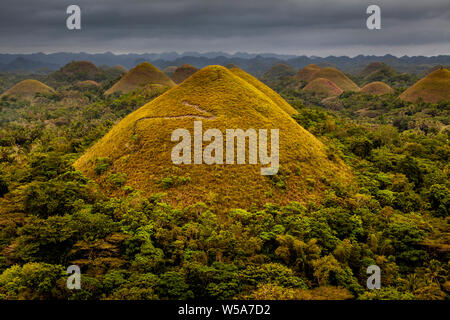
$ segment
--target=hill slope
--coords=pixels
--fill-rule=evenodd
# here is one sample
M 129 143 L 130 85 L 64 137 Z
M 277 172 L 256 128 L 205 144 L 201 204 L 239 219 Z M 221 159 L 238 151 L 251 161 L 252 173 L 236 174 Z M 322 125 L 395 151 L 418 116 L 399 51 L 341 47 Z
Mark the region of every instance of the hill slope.
M 132 69 L 124 75 L 121 79 L 105 92 L 105 96 L 106 95 L 112 94 L 117 92 L 126 93 L 149 84 L 157 84 L 164 85 L 170 87 L 176 86 L 175 84 L 170 78 L 157 68 L 147 62 L 143 62 Z
M 367 94 L 380 95 L 391 93 L 395 92 L 394 91 L 391 87 L 384 83 L 379 81 L 375 81 L 368 84 L 361 88 L 360 92 Z
M 23 98 L 29 98 L 27 99 L 33 98 L 38 93 L 51 93 L 56 92 L 52 88 L 37 80 L 32 79 L 28 79 L 20 82 L 16 84 L 12 87 L 3 93 L 1 96 L 13 96 Z
M 311 92 L 320 97 L 327 98 L 327 97 L 338 96 L 344 91 L 338 87 L 335 83 L 327 79 L 323 78 L 317 78 L 307 84 L 302 90 L 306 92 Z
M 450 99 L 450 70 L 443 68 L 434 71 L 423 78 L 416 83 L 401 94 L 400 98 L 406 101 L 416 102 L 420 97 L 426 102 L 435 103 L 441 101 L 445 101 Z
M 198 68 L 192 65 L 188 64 L 184 64 L 176 69 L 172 75 L 171 78 L 176 84 L 178 84 L 182 82 L 190 76 L 199 70 Z
M 234 74 L 253 86 L 264 94 L 272 100 L 279 107 L 290 115 L 298 113 L 290 104 L 289 104 L 277 93 L 256 78 L 239 68 L 231 68 L 230 71 Z
M 254 205 L 261 207 L 265 202 L 284 203 L 295 200 L 305 203 L 321 198 L 325 187 L 324 183 L 347 182 L 352 178 L 347 168 L 338 158 L 335 162 L 328 159 L 324 145 L 311 134 L 300 126 L 270 98 L 254 86 L 224 67 L 210 66 L 199 71 L 188 79 L 126 117 L 119 123 L 104 137 L 75 162 L 74 166 L 102 184 L 106 190 L 114 194 L 122 192 L 111 187 L 111 174 L 126 174 L 126 185 L 143 191 L 148 195 L 159 192 L 165 192 L 167 202 L 187 205 L 199 201 L 203 201 L 224 205 L 228 208 Z M 186 128 L 192 135 L 195 120 L 202 121 L 203 133 L 208 129 L 216 128 L 225 135 L 226 129 L 268 129 L 271 137 L 270 129 L 279 129 L 279 156 L 281 168 L 276 176 L 261 176 L 260 169 L 268 165 L 254 164 L 241 164 L 173 164 L 171 158 L 172 148 L 179 142 L 171 142 L 171 135 L 175 129 Z M 108 170 L 100 175 L 95 175 L 96 161 L 106 156 L 112 164 Z M 203 148 L 209 144 L 204 142 Z

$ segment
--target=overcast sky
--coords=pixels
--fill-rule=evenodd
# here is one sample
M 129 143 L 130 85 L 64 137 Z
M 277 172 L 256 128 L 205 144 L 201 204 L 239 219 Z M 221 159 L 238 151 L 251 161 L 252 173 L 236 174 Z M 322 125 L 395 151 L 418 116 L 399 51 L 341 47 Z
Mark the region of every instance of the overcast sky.
M 450 54 L 450 0 L 359 0 L 158 0 L 0 0 L 0 53 L 61 52 L 107 52 L 122 53 L 135 52 L 196 51 L 203 52 L 212 51 L 265 53 L 269 52 L 290 54 L 327 56 L 332 55 L 347 55 L 352 56 L 360 54 L 429 55 Z M 82 31 L 69 31 L 66 27 L 66 7 L 71 4 L 80 5 L 82 13 Z M 381 8 L 382 30 L 368 30 L 366 26 L 366 9 L 369 4 L 378 4 Z

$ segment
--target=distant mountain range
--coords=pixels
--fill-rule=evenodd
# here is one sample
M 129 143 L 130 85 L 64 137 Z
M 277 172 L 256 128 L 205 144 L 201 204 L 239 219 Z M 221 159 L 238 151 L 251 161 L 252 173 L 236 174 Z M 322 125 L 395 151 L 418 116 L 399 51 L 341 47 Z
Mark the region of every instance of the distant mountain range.
M 62 52 L 49 54 L 40 53 L 26 54 L 0 54 L 0 72 L 41 73 L 46 73 L 56 70 L 72 61 L 85 60 L 92 62 L 97 65 L 106 65 L 111 66 L 120 65 L 131 68 L 142 62 L 147 61 L 160 68 L 165 68 L 169 66 L 179 66 L 188 63 L 200 68 L 210 65 L 226 65 L 232 63 L 247 71 L 259 76 L 277 63 L 286 63 L 297 69 L 313 63 L 322 66 L 333 66 L 349 73 L 358 73 L 368 64 L 374 62 L 384 62 L 399 72 L 403 72 L 421 74 L 426 73 L 429 69 L 438 65 L 450 65 L 450 55 L 442 55 L 429 57 L 421 56 L 410 56 L 397 57 L 392 55 L 376 56 L 368 56 L 360 55 L 355 57 L 339 56 L 331 56 L 325 57 L 285 55 L 267 53 L 257 54 L 241 52 L 233 54 L 222 52 L 209 52 L 205 53 L 191 52 L 178 53 L 174 52 L 135 54 L 114 54 L 110 52 L 94 54 L 86 53 L 70 53 Z

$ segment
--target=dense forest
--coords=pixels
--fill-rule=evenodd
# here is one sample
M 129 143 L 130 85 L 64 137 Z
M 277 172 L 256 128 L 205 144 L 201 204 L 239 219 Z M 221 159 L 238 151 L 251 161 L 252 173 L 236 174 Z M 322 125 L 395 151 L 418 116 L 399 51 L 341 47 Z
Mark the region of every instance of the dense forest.
M 295 121 L 321 140 L 326 146 L 329 160 L 339 156 L 352 170 L 355 182 L 350 186 L 331 182 L 321 202 L 293 202 L 284 206 L 268 203 L 262 208 L 245 207 L 224 209 L 213 200 L 188 206 L 167 204 L 162 193 L 146 196 L 128 185 L 124 175 L 111 173 L 106 180 L 110 189 L 120 190 L 121 196 L 110 196 L 94 181 L 73 167 L 74 161 L 124 117 L 158 96 L 162 91 L 139 89 L 123 95 L 102 95 L 117 79 L 117 74 L 99 76 L 100 85 L 80 88 L 71 84 L 82 79 L 59 76 L 60 85 L 54 93 L 38 94 L 32 101 L 8 96 L 0 97 L 0 299 L 375 299 L 448 299 L 450 293 L 449 270 L 450 144 L 450 101 L 435 103 L 402 101 L 398 95 L 416 81 L 416 76 L 398 75 L 390 84 L 395 92 L 379 96 L 347 91 L 336 98 L 324 100 L 301 90 L 304 85 L 292 85 L 293 75 L 264 80 L 299 112 L 293 116 Z M 82 271 L 80 291 L 66 289 L 67 269 L 68 265 L 79 265 Z M 381 290 L 366 290 L 367 268 L 370 264 L 381 267 Z M 283 181 L 284 171 L 280 170 L 273 180 L 281 192 L 287 192 L 291 186 Z M 1 90 L 24 78 L 8 74 L 1 76 Z M 108 159 L 99 159 L 95 170 L 99 175 L 109 167 Z M 176 187 L 174 181 L 165 181 L 166 189 Z M 353 80 L 362 86 L 365 80 L 352 75 Z M 315 188 L 315 181 L 311 179 L 309 188 Z M 235 186 L 244 192 L 246 186 Z

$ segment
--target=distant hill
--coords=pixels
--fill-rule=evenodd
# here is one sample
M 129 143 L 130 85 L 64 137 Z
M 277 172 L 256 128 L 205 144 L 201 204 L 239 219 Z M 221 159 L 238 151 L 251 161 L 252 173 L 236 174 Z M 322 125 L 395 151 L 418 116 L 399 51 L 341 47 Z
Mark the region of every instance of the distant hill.
M 101 65 L 99 68 L 105 72 L 108 76 L 108 78 L 109 78 L 113 79 L 123 75 L 124 74 L 128 72 L 128 69 L 124 67 L 121 65 L 109 66 L 105 65 Z
M 318 66 L 313 64 L 307 66 L 299 71 L 296 75 L 296 80 L 303 81 L 308 83 L 314 80 L 319 78 L 328 79 L 342 90 L 345 91 L 359 91 L 359 87 L 349 78 L 345 74 L 340 71 L 336 69 L 331 67 L 321 68 Z M 324 84 L 323 80 L 321 80 L 320 83 Z
M 360 92 L 368 94 L 379 95 L 381 95 L 389 93 L 393 93 L 394 91 L 391 87 L 384 83 L 379 81 L 375 81 L 377 82 L 372 82 L 363 87 Z
M 373 62 L 366 66 L 359 74 L 361 84 L 364 85 L 374 82 L 382 82 L 392 87 L 397 88 L 407 87 L 413 84 L 418 80 L 417 76 L 404 73 L 400 73 L 395 70 L 390 66 L 385 63 L 381 62 Z
M 263 77 L 274 80 L 280 79 L 286 77 L 291 77 L 296 75 L 296 69 L 291 66 L 284 63 L 280 63 L 275 65 L 266 72 Z
M 169 66 L 167 67 L 162 71 L 168 76 L 171 77 L 178 67 L 176 66 Z
M 52 83 L 61 84 L 70 84 L 76 82 L 87 80 L 93 80 L 98 82 L 107 79 L 106 71 L 102 70 L 92 63 L 88 61 L 73 61 L 63 67 L 59 70 L 53 73 L 48 76 L 48 81 Z
M 20 82 L 15 85 L 3 93 L 1 96 L 11 96 L 23 98 L 30 99 L 34 98 L 37 93 L 53 93 L 55 92 L 52 88 L 41 82 L 37 80 L 32 79 L 28 79 Z
M 172 75 L 171 78 L 176 84 L 178 84 L 182 82 L 190 76 L 199 70 L 198 68 L 189 64 L 184 64 L 176 69 Z
M 117 82 L 109 89 L 104 93 L 107 95 L 119 92 L 123 93 L 127 93 L 131 91 L 150 84 L 157 84 L 164 85 L 168 87 L 172 87 L 176 85 L 171 79 L 160 70 L 148 62 L 144 62 L 131 69 L 128 73 L 127 73 Z
M 322 98 L 326 98 L 335 96 L 339 96 L 343 91 L 342 89 L 338 87 L 335 83 L 330 80 L 323 78 L 316 78 L 308 83 L 302 90 L 306 92 L 311 92 L 315 94 L 317 96 Z
M 184 206 L 201 201 L 228 208 L 256 206 L 261 207 L 268 202 L 284 204 L 294 200 L 304 203 L 317 201 L 322 197 L 326 187 L 323 182 L 348 184 L 351 179 L 350 171 L 338 158 L 334 161 L 329 160 L 324 145 L 311 134 L 300 126 L 270 97 L 228 69 L 218 66 L 209 66 L 197 72 L 185 81 L 126 117 L 97 143 L 75 162 L 74 166 L 102 185 L 105 191 L 112 194 L 121 193 L 120 189 L 115 189 L 109 181 L 119 175 L 126 178 L 125 185 L 142 191 L 147 195 L 164 192 L 166 201 L 175 205 Z M 171 135 L 176 129 L 184 128 L 193 134 L 195 120 L 202 121 L 203 132 L 209 129 L 217 129 L 225 134 L 226 129 L 270 129 L 279 129 L 279 152 L 281 171 L 275 176 L 263 176 L 260 172 L 263 164 L 214 164 L 173 164 L 171 160 L 172 149 L 178 142 L 171 142 Z M 111 167 L 105 172 L 96 175 L 95 169 L 99 161 L 108 161 Z M 314 182 L 314 188 L 309 187 Z M 203 148 L 209 144 L 205 142 Z
M 88 60 L 97 65 L 105 64 L 110 66 L 121 65 L 130 68 L 141 62 L 148 61 L 162 70 L 169 66 L 180 65 L 188 63 L 200 68 L 216 64 L 225 66 L 231 63 L 257 76 L 261 76 L 273 66 L 280 63 L 288 64 L 297 70 L 311 64 L 316 64 L 322 66 L 331 66 L 350 74 L 357 75 L 364 67 L 373 62 L 382 62 L 390 66 L 400 73 L 417 74 L 424 74 L 431 68 L 438 65 L 450 65 L 450 55 L 439 55 L 431 57 L 417 56 L 410 56 L 396 57 L 388 54 L 383 56 L 368 56 L 360 55 L 352 58 L 344 56 L 315 57 L 287 55 L 280 55 L 267 53 L 257 54 L 242 53 L 230 54 L 223 52 L 213 52 L 207 53 L 189 52 L 179 53 L 175 52 L 134 54 L 114 54 L 110 52 L 97 54 L 60 52 L 49 54 L 40 53 L 26 54 L 0 54 L 0 66 L 8 64 L 18 57 L 37 62 L 44 65 L 44 69 L 55 70 L 72 61 Z M 28 73 L 36 70 L 33 65 L 33 70 L 27 70 Z M 53 65 L 51 69 L 48 64 Z
M 406 101 L 416 102 L 420 98 L 427 102 L 434 103 L 442 101 L 450 100 L 450 70 L 443 68 L 434 71 L 423 78 L 416 83 L 401 94 L 400 98 Z
M 315 64 L 310 64 L 298 71 L 296 75 L 295 76 L 296 79 L 300 81 L 308 82 L 313 79 L 312 78 L 315 73 L 320 70 L 320 67 Z
M 58 69 L 58 65 L 53 63 L 47 62 L 46 63 L 25 58 L 21 57 L 17 57 L 12 61 L 6 64 L 0 65 L 0 72 L 26 73 L 40 73 L 42 74 L 49 73 L 53 70 Z
M 393 69 L 386 64 L 382 62 L 373 62 L 369 64 L 360 72 L 360 74 L 359 75 L 364 78 L 366 78 L 373 74 L 382 70 L 388 70 L 393 72 Z

